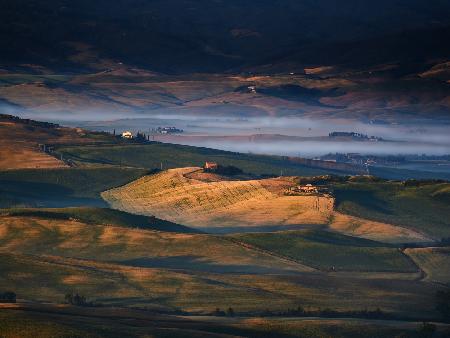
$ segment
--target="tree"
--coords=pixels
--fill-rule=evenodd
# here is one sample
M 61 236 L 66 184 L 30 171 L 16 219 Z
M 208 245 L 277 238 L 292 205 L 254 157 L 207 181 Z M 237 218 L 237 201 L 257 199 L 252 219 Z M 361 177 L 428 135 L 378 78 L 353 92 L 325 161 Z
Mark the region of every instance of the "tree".
M 227 314 L 227 316 L 233 317 L 235 314 L 234 310 L 230 307 L 229 307 L 226 314 Z
M 69 304 L 76 306 L 93 306 L 93 303 L 91 302 L 87 302 L 86 297 L 83 296 L 78 294 L 79 293 L 72 294 L 74 293 L 70 293 L 65 295 L 65 301 Z

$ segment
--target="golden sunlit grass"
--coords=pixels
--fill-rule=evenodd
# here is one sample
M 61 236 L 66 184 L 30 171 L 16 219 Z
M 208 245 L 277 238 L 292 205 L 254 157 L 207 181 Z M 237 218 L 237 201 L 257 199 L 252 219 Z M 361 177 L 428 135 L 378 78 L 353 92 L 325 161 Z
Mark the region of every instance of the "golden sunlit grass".
M 396 243 L 415 242 L 430 241 L 430 239 L 423 235 L 413 230 L 407 228 L 360 218 L 343 214 L 338 212 L 335 212 L 329 226 L 331 230 L 351 236 L 355 236 L 387 243 Z
M 67 167 L 64 162 L 38 150 L 37 146 L 29 143 L 9 142 L 4 142 L 0 141 L 0 169 L 4 170 L 7 169 L 11 169 L 52 168 L 56 168 Z
M 283 196 L 282 192 L 285 186 L 281 186 L 278 179 L 238 181 L 226 181 L 206 182 L 188 178 L 184 175 L 200 168 L 183 168 L 169 170 L 156 175 L 144 177 L 122 187 L 104 192 L 102 196 L 113 208 L 139 214 L 152 214 L 160 218 L 186 225 L 197 227 L 251 226 L 311 224 L 326 224 L 332 210 L 333 200 L 327 197 L 307 196 Z
M 73 220 L 54 220 L 35 217 L 15 217 L 5 216 L 0 218 L 0 251 L 33 254 L 46 254 L 87 259 L 94 259 L 100 261 L 112 261 L 145 267 L 153 265 L 181 269 L 191 269 L 205 271 L 268 271 L 311 271 L 311 268 L 272 256 L 267 253 L 260 252 L 220 237 L 198 234 L 168 233 L 148 230 L 134 229 L 112 226 L 104 226 L 88 224 Z

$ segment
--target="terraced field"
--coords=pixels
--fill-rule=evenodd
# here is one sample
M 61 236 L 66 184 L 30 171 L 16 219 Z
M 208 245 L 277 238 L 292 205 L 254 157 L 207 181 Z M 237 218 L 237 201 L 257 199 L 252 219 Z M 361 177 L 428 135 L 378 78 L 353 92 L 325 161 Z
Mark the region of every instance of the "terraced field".
M 436 247 L 434 248 L 426 248 L 406 249 L 405 252 L 407 254 L 415 261 L 426 274 L 426 279 L 432 281 L 450 285 L 450 247 Z
M 104 192 L 101 196 L 114 208 L 133 213 L 146 215 L 151 214 L 163 219 L 194 227 L 206 228 L 210 227 L 257 226 L 275 226 L 306 224 L 325 224 L 330 216 L 333 202 L 331 198 L 311 196 L 284 196 L 278 179 L 263 180 L 237 181 L 203 182 L 185 177 L 185 175 L 200 168 L 184 168 L 169 170 L 156 175 L 144 177 L 124 186 Z M 269 191 L 271 186 L 276 186 L 280 192 Z M 291 181 L 286 181 L 284 186 L 293 185 Z

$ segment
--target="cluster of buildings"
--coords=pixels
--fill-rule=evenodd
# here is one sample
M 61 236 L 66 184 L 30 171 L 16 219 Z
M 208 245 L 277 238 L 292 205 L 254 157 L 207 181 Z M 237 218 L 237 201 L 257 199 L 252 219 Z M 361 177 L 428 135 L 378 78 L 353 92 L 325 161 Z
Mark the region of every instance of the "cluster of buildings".
M 354 132 L 332 132 L 328 134 L 330 138 L 347 137 L 348 139 L 348 137 L 356 139 L 372 141 L 376 142 L 378 141 L 382 141 L 383 139 L 379 137 L 365 135 L 365 134 Z
M 157 132 L 155 133 L 164 134 L 169 134 L 181 133 L 185 132 L 181 129 L 174 127 L 159 127 L 154 130 L 153 131 Z
M 312 184 L 302 184 L 304 185 L 300 185 L 293 187 L 288 188 L 288 189 L 285 194 L 288 195 L 311 195 L 324 194 L 329 192 L 328 188 L 324 186 L 316 186 Z
M 169 126 L 171 127 L 160 127 L 151 130 L 151 134 L 171 134 L 181 133 L 185 132 L 181 129 L 175 127 Z M 121 135 L 122 138 L 127 139 L 140 138 L 138 137 L 146 134 L 138 133 L 135 135 L 130 131 L 123 131 Z
M 366 166 L 367 165 L 373 165 L 377 163 L 375 157 L 367 155 L 363 155 L 359 153 L 335 153 L 333 154 L 331 153 L 320 157 L 319 160 L 323 161 L 332 162 L 343 163 L 347 163 Z

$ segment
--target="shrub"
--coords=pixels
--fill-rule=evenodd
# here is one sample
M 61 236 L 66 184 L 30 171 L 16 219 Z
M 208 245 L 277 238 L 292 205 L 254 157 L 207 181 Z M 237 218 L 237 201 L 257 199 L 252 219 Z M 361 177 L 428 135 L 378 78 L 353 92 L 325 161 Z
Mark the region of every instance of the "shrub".
M 91 302 L 87 302 L 86 297 L 78 294 L 78 293 L 70 293 L 65 295 L 65 301 L 69 304 L 76 306 L 89 307 L 93 306 L 95 305 Z

